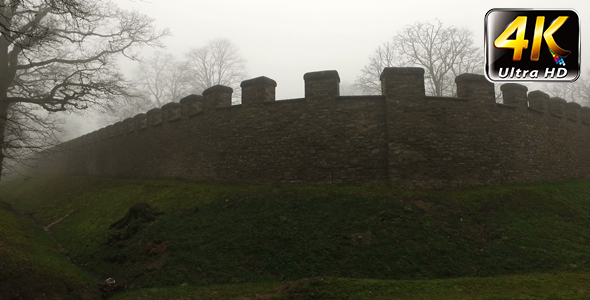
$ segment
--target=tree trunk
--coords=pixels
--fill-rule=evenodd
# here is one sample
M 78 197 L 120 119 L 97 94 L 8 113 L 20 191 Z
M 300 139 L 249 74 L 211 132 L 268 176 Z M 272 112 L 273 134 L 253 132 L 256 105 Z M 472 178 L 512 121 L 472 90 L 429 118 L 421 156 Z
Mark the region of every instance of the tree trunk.
M 0 181 L 4 170 L 5 146 L 5 141 L 9 103 L 7 102 L 8 98 L 8 90 L 15 77 L 16 72 L 13 65 L 11 69 L 11 62 L 9 52 L 10 41 L 3 36 L 0 39 Z
M 4 164 L 3 166 L 5 155 L 4 157 L 5 139 L 5 133 L 7 124 L 8 110 L 8 103 L 7 105 L 5 101 L 1 101 L 4 99 L 0 99 L 0 182 L 2 178 L 2 174 L 4 170 Z

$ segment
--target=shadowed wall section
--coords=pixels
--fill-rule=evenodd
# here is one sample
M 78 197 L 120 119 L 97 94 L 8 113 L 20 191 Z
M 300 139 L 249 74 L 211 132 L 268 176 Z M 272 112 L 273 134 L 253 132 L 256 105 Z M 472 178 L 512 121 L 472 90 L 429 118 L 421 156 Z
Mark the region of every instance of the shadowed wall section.
M 91 175 L 136 178 L 177 178 L 209 182 L 272 184 L 307 184 L 388 185 L 407 188 L 433 188 L 464 187 L 481 185 L 583 179 L 590 176 L 590 109 L 537 91 L 527 93 L 527 87 L 515 83 L 502 85 L 503 104 L 496 104 L 493 85 L 480 75 L 464 74 L 456 78 L 458 98 L 429 97 L 424 95 L 424 70 L 417 68 L 386 68 L 381 76 L 383 96 L 339 96 L 339 77 L 337 71 L 324 71 L 305 74 L 305 98 L 275 101 L 276 82 L 264 76 L 242 82 L 242 105 L 231 105 L 232 89 L 224 86 L 213 86 L 199 95 L 189 95 L 177 103 L 171 103 L 67 142 L 37 157 L 35 172 L 48 174 Z

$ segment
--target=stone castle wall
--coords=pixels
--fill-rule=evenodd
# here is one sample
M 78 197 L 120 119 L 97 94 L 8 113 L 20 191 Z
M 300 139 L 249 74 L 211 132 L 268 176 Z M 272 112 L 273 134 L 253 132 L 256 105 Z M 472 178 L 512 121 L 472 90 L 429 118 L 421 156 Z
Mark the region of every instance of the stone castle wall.
M 171 103 L 67 142 L 37 160 L 37 172 L 42 173 L 140 178 L 178 178 L 198 181 L 255 184 L 387 185 L 406 188 L 441 188 L 579 179 L 589 178 L 590 171 L 590 109 L 536 91 L 527 93 L 527 87 L 517 84 L 502 85 L 503 104 L 496 104 L 493 85 L 480 75 L 464 74 L 456 78 L 458 98 L 430 97 L 424 95 L 424 70 L 417 68 L 386 68 L 381 76 L 382 96 L 339 96 L 339 78 L 336 71 L 305 73 L 305 98 L 275 101 L 276 82 L 264 76 L 242 82 L 242 105 L 231 105 L 231 88 L 217 85 L 205 91 L 202 96 L 191 95 L 176 103 Z

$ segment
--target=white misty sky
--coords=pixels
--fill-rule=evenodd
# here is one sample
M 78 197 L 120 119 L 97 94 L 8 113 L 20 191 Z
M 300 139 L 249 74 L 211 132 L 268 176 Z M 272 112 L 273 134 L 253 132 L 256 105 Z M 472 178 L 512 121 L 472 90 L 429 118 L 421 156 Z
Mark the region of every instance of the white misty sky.
M 112 0 L 122 8 L 138 11 L 155 19 L 156 26 L 161 29 L 168 27 L 173 35 L 163 40 L 167 51 L 181 58 L 190 48 L 203 46 L 211 39 L 222 37 L 231 40 L 240 50 L 241 55 L 246 61 L 249 77 L 267 76 L 277 81 L 277 99 L 301 98 L 304 94 L 303 74 L 307 72 L 333 69 L 338 71 L 342 82 L 352 84 L 374 50 L 380 43 L 388 40 L 406 25 L 421 22 L 439 20 L 445 24 L 468 28 L 474 32 L 475 43 L 483 49 L 484 37 L 484 16 L 491 8 L 574 8 L 580 16 L 582 44 L 582 69 L 587 71 L 584 61 L 590 45 L 587 28 L 590 21 L 590 0 L 576 0 L 567 2 L 514 0 L 510 1 L 464 1 L 458 0 L 436 1 L 412 0 L 402 1 L 366 0 L 362 1 L 338 0 L 299 0 L 295 1 L 261 0 L 240 1 L 220 0 L 203 1 L 185 0 Z M 79 128 L 73 137 L 99 128 L 89 117 L 84 120 L 74 117 L 70 123 Z M 122 62 L 121 66 L 125 74 L 131 75 L 136 63 Z M 145 48 L 146 56 L 154 50 Z

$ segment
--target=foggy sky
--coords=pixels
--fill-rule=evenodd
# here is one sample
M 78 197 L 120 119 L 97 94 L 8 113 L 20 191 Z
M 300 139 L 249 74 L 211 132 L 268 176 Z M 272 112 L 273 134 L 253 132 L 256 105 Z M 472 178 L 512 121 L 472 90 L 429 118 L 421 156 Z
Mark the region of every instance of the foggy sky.
M 376 47 L 396 34 L 403 26 L 415 23 L 439 20 L 445 24 L 468 28 L 474 32 L 475 44 L 483 49 L 484 39 L 484 16 L 491 8 L 530 8 L 575 9 L 580 17 L 582 44 L 582 77 L 589 68 L 585 67 L 584 60 L 589 51 L 590 44 L 586 28 L 590 21 L 590 1 L 580 0 L 566 2 L 546 1 L 490 1 L 486 2 L 472 1 L 378 1 L 374 0 L 354 1 L 310 1 L 306 0 L 290 1 L 265 0 L 241 1 L 218 0 L 212 1 L 177 0 L 113 0 L 122 8 L 136 10 L 153 18 L 158 29 L 169 28 L 173 35 L 164 39 L 165 51 L 171 53 L 180 58 L 192 47 L 201 47 L 214 38 L 227 38 L 237 46 L 246 62 L 249 79 L 264 75 L 277 81 L 276 99 L 303 98 L 303 74 L 307 72 L 334 69 L 338 71 L 342 82 L 352 84 Z M 68 119 L 77 127 L 75 136 L 100 128 L 89 117 Z M 124 74 L 131 75 L 136 63 L 122 62 L 121 66 Z M 144 48 L 146 55 L 150 54 L 154 49 Z

